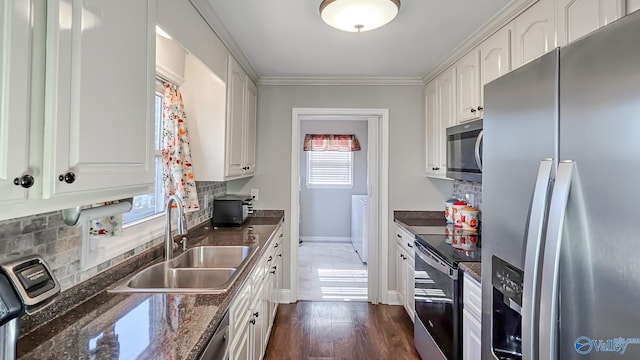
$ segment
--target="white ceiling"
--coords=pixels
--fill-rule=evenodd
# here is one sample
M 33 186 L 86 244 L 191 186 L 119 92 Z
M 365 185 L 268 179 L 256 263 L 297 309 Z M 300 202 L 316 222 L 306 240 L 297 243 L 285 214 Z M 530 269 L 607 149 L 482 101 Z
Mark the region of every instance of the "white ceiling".
M 261 78 L 270 77 L 422 77 L 436 66 L 462 42 L 510 2 L 509 0 L 402 0 L 399 14 L 393 22 L 379 29 L 361 33 L 351 33 L 339 31 L 323 23 L 319 14 L 319 0 L 207 0 L 235 42 Z

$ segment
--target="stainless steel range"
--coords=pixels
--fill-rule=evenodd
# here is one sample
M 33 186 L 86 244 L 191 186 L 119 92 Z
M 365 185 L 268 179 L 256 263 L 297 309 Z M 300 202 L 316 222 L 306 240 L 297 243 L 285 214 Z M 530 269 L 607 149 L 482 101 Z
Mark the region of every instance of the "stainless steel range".
M 477 246 L 477 236 L 472 243 L 468 242 L 472 237 L 462 237 L 456 238 L 452 235 L 445 235 L 445 227 L 434 227 L 430 232 L 437 234 L 417 234 L 415 242 L 415 303 L 416 315 L 414 329 L 414 344 L 422 359 L 429 360 L 456 360 L 461 359 L 462 313 L 462 273 L 458 267 L 460 262 L 480 262 L 480 250 Z

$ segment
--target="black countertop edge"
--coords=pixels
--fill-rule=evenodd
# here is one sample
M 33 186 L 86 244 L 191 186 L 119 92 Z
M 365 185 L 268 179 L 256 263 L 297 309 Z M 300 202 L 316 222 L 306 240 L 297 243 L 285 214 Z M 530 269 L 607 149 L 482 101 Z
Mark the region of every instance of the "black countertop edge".
M 77 307 L 91 300 L 105 291 L 118 281 L 161 259 L 164 252 L 164 244 L 159 244 L 146 251 L 130 258 L 62 292 L 53 303 L 32 315 L 24 315 L 19 321 L 19 337 L 21 338 L 43 326 L 50 321 L 60 317 Z M 260 210 L 259 214 L 254 214 L 243 227 L 254 225 L 279 223 L 284 220 L 284 210 Z M 211 223 L 211 218 L 189 229 L 190 237 L 196 237 L 204 233 Z

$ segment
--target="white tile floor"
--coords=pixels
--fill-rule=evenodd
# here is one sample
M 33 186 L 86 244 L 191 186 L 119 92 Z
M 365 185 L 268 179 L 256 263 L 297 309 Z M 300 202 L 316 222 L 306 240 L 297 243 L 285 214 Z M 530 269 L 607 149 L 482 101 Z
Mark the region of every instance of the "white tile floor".
M 367 301 L 367 266 L 363 264 L 350 243 L 303 242 L 299 247 L 298 256 L 298 298 L 302 300 L 323 301 Z

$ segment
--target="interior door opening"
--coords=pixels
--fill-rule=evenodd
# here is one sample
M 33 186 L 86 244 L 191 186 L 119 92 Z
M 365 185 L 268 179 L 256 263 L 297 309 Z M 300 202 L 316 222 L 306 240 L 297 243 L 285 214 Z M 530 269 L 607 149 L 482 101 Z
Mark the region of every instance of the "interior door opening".
M 289 301 L 294 302 L 308 297 L 301 292 L 303 286 L 309 288 L 317 288 L 316 294 L 325 296 L 320 300 L 331 301 L 366 301 L 376 304 L 380 302 L 387 303 L 389 298 L 388 283 L 388 244 L 384 241 L 380 241 L 380 234 L 388 233 L 388 138 L 389 116 L 388 109 L 292 108 L 292 138 L 291 179 L 291 213 L 290 232 L 291 236 L 290 257 L 290 286 Z M 342 226 L 337 226 L 338 220 L 319 222 L 314 225 L 304 218 L 306 213 L 314 214 L 313 206 L 314 202 L 305 201 L 304 189 L 308 184 L 308 170 L 303 160 L 309 161 L 308 156 L 303 150 L 304 138 L 307 133 L 302 130 L 306 123 L 336 122 L 337 121 L 349 121 L 361 123 L 366 130 L 361 137 L 366 140 L 366 150 L 361 150 L 355 160 L 355 164 L 366 165 L 364 186 L 357 186 L 342 200 L 342 217 L 338 217 Z M 355 251 L 351 239 L 351 203 L 353 195 L 359 195 L 366 198 L 366 209 L 367 221 L 363 225 L 366 232 L 366 266 Z M 332 268 L 318 264 L 314 266 L 305 254 L 306 250 L 314 255 L 321 253 L 317 248 L 321 242 L 327 254 L 323 259 L 324 265 L 331 264 L 332 258 L 349 257 L 350 268 Z M 353 134 L 346 130 L 340 131 L 335 125 L 328 131 L 317 131 L 332 134 Z M 337 282 L 364 285 L 342 290 L 339 286 L 332 286 Z M 321 226 L 325 228 L 315 234 L 306 225 Z M 318 282 L 312 284 L 310 275 L 316 276 Z M 342 233 L 329 231 L 342 228 Z M 307 278 L 301 275 L 302 271 L 307 271 Z M 325 280 L 324 290 L 321 280 Z
M 300 150 L 300 200 L 298 265 L 298 299 L 316 301 L 368 301 L 368 273 L 367 269 L 368 241 L 367 207 L 368 197 L 368 128 L 367 117 L 357 116 L 346 116 L 341 118 L 315 119 L 300 119 L 300 137 L 303 141 Z

